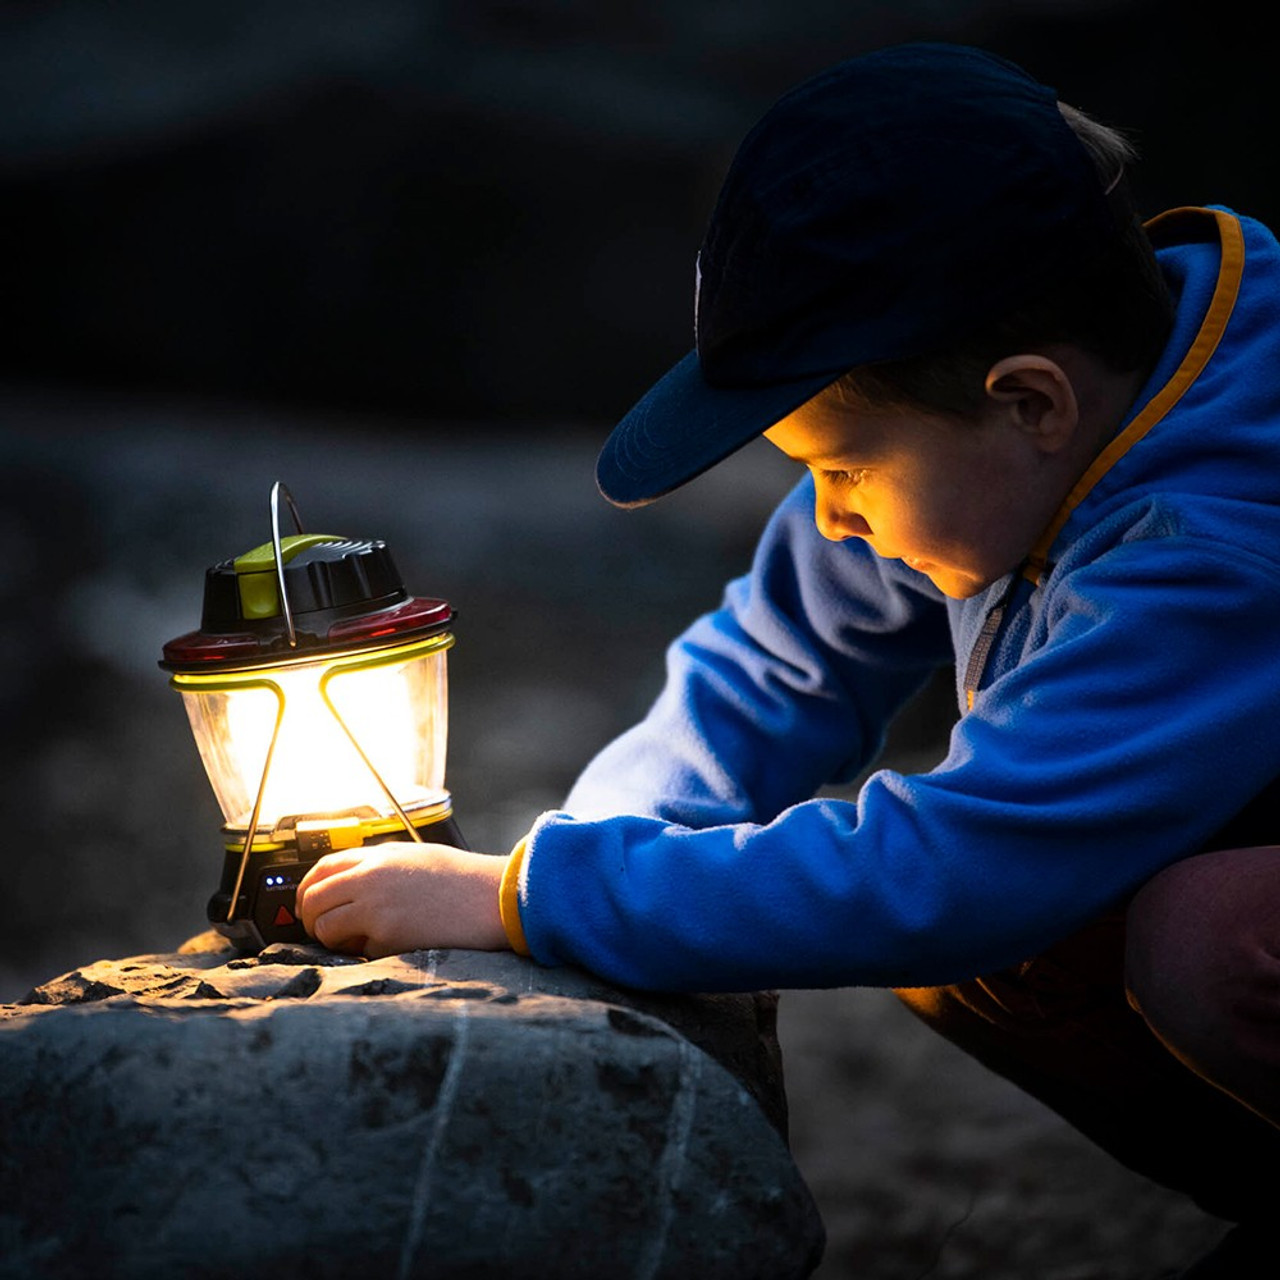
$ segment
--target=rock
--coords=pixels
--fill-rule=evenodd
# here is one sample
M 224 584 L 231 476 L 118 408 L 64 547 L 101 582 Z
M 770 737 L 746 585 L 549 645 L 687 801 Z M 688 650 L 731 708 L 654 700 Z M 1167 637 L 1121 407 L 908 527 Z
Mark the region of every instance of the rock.
M 784 1093 L 770 995 L 656 997 L 621 991 L 575 970 L 548 970 L 508 953 L 428 951 L 364 962 L 309 946 L 276 945 L 246 957 L 207 933 L 173 954 L 98 962 L 37 987 L 21 1005 L 0 1006 L 0 1277 L 244 1278 L 479 1277 L 683 1277 L 781 1280 L 811 1275 L 825 1240 L 816 1207 L 786 1147 Z

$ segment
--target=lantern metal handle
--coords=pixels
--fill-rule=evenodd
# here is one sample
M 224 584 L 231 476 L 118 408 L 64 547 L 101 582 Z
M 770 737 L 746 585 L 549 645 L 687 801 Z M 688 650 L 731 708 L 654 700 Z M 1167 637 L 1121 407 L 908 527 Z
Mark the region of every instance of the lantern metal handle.
M 286 585 L 283 556 L 281 544 L 279 503 L 281 496 L 287 502 L 297 533 L 302 534 L 304 530 L 295 501 L 287 488 L 279 480 L 273 484 L 270 503 L 273 551 L 282 610 L 286 625 L 290 648 L 297 648 L 297 637 Z

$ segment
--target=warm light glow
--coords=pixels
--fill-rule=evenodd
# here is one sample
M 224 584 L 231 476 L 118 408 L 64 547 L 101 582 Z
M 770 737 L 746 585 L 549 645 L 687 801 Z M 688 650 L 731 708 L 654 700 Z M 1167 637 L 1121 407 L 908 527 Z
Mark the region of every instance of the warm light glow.
M 403 810 L 410 810 L 446 799 L 444 780 L 447 704 L 445 652 L 449 644 L 439 642 L 399 647 L 388 655 L 363 655 L 219 677 L 176 675 L 201 756 L 228 827 L 247 829 L 270 748 L 271 756 L 257 829 L 265 833 L 286 817 L 310 817 L 358 810 L 385 818 L 395 810 L 374 770 Z

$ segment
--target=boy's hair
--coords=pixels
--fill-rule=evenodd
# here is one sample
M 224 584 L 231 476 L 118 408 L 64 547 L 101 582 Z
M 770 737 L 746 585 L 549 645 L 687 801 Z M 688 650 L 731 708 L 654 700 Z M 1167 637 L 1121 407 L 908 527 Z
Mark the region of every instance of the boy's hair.
M 1060 102 L 1058 109 L 1089 154 L 1100 183 L 1117 206 L 1122 231 L 1113 244 L 1066 282 L 970 335 L 942 353 L 858 366 L 836 381 L 835 389 L 848 403 L 883 408 L 913 408 L 968 417 L 975 415 L 985 400 L 985 376 L 992 365 L 1005 356 L 1065 341 L 1091 352 L 1116 372 L 1128 372 L 1153 366 L 1167 339 L 1173 316 L 1173 302 L 1136 209 L 1125 172 L 1137 155 L 1135 147 L 1120 131 L 1100 123 L 1078 109 Z

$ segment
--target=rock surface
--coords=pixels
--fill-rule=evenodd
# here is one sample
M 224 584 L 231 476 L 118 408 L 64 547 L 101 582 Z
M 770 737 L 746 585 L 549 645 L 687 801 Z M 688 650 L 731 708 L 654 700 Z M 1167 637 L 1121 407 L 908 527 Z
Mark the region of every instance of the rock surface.
M 573 970 L 547 970 L 509 954 L 428 950 L 370 962 L 337 956 L 317 946 L 276 946 L 246 957 L 206 933 L 173 954 L 98 962 L 39 986 L 19 1005 L 0 1006 L 0 1277 L 301 1277 L 715 1277 L 784 1279 L 811 1275 L 823 1248 L 823 1229 L 808 1189 L 790 1157 L 772 997 L 762 995 L 668 998 L 621 992 Z

